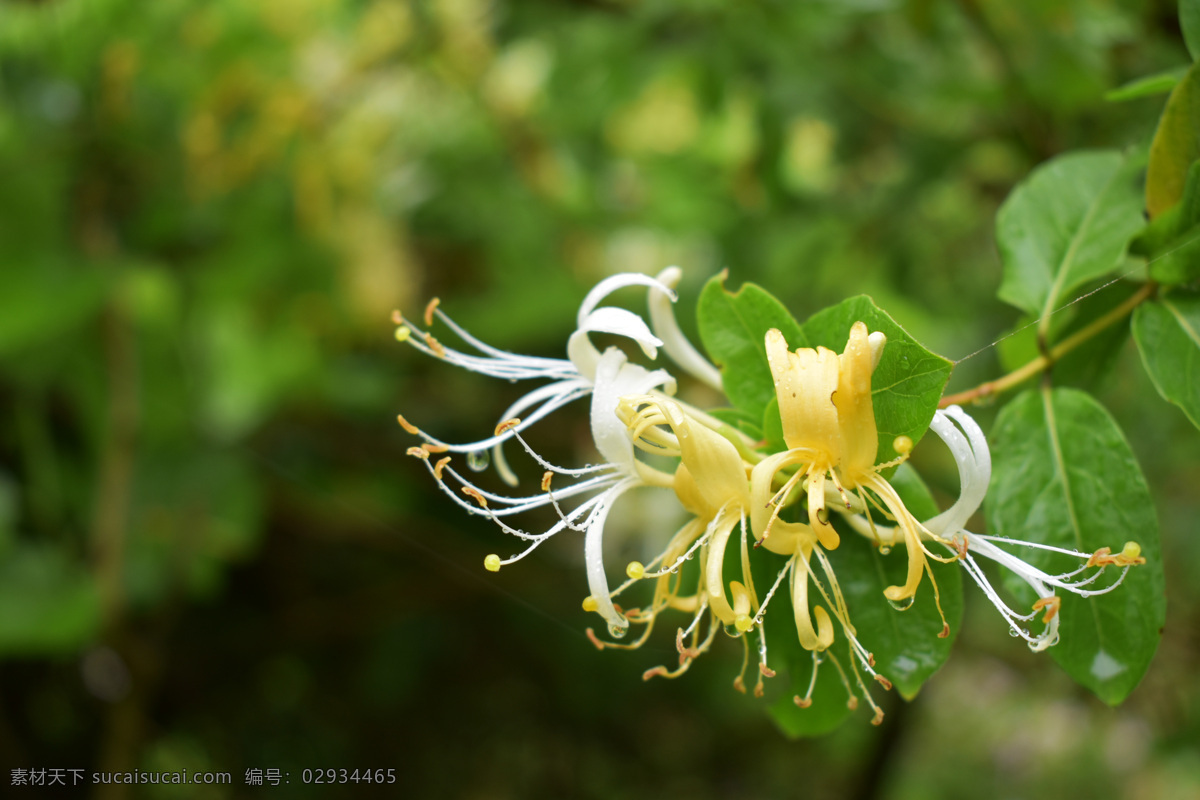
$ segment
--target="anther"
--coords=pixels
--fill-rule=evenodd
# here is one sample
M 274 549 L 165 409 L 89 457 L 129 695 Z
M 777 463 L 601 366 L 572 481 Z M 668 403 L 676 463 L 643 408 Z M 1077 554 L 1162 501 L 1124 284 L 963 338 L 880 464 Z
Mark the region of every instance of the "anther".
M 401 312 L 397 309 L 391 312 L 391 319 L 394 325 L 400 326 L 404 324 L 404 318 Z
M 423 338 L 431 350 L 440 358 L 444 358 L 446 353 L 445 347 L 435 338 L 430 333 L 425 333 Z
M 432 325 L 434 312 L 440 303 L 440 298 L 435 297 L 430 300 L 425 309 L 424 314 L 424 320 L 427 327 Z
M 743 678 L 740 674 L 733 680 L 733 686 L 735 690 L 742 694 L 746 694 L 746 690 Z
M 501 558 L 496 554 L 490 554 L 484 558 L 484 566 L 487 571 L 494 572 L 498 572 L 501 567 Z
M 449 447 L 446 445 L 427 443 L 420 446 L 428 453 L 443 453 L 448 451 Z
M 409 433 L 415 435 L 420 435 L 420 430 L 407 421 L 403 415 L 397 414 L 398 423 Z
M 487 509 L 487 500 L 479 491 L 479 490 L 471 486 L 462 486 L 461 491 L 472 498 L 483 508 Z
M 874 716 L 871 722 L 872 725 L 877 726 L 881 725 L 883 721 L 884 717 L 884 713 L 882 709 L 878 707 L 876 707 Z
M 504 433 L 516 427 L 521 423 L 520 419 L 515 417 L 503 421 L 497 425 L 494 432 L 495 436 L 499 436 Z
M 414 446 L 407 449 L 407 453 L 408 455 L 423 459 L 428 459 L 430 453 L 422 447 L 418 447 Z
M 1042 619 L 1043 623 L 1049 624 L 1057 615 L 1061 607 L 1061 598 L 1055 595 L 1043 598 L 1039 598 L 1033 605 L 1034 613 L 1046 607 L 1046 612 Z
M 875 674 L 875 680 L 880 683 L 883 688 L 888 691 L 892 690 L 893 686 L 892 682 L 882 675 L 878 674 Z
M 944 639 L 950 637 L 951 629 L 948 623 L 944 622 L 943 630 L 938 634 L 938 638 Z
M 549 492 L 553 475 L 552 471 L 546 471 L 542 477 L 541 488 L 543 492 Z
M 442 472 L 446 465 L 450 462 L 451 458 L 448 456 L 439 460 L 434 467 L 433 473 L 436 480 L 442 480 Z
M 802 698 L 798 695 L 795 695 L 793 700 L 796 705 L 801 708 L 807 708 L 811 706 L 812 702 L 811 698 Z

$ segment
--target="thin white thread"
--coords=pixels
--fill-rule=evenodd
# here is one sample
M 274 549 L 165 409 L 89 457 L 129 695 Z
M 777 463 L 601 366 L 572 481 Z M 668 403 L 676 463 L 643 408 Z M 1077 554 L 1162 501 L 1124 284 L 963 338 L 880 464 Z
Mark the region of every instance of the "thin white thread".
M 1120 275 L 1079 297 L 1055 309 L 1048 314 L 1033 320 L 1027 324 L 1000 337 L 991 343 L 953 362 L 955 366 L 967 360 L 1032 327 L 1039 325 L 1042 321 L 1099 292 L 1119 282 L 1158 261 L 1184 248 L 1200 239 L 1200 232 L 1175 248 L 1160 255 L 1143 266 L 1136 267 Z

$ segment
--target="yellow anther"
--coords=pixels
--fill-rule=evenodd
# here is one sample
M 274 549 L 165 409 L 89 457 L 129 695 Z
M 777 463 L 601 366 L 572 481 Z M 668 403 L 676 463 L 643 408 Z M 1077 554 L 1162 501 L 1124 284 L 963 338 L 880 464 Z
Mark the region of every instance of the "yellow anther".
M 598 603 L 595 597 L 589 595 L 583 599 L 582 604 L 583 611 L 591 613 L 598 610 Z
M 433 472 L 436 479 L 440 481 L 442 478 L 442 472 L 446 465 L 450 462 L 451 458 L 448 456 L 441 459 L 435 464 Z
M 391 317 L 393 324 L 399 326 L 404 324 L 404 319 L 402 313 L 398 310 L 393 310 L 391 313 Z
M 1059 612 L 1061 605 L 1061 599 L 1057 596 L 1053 595 L 1045 598 L 1039 598 L 1033 605 L 1034 613 L 1045 607 L 1046 611 L 1043 617 L 1043 623 L 1049 624 Z
M 412 332 L 407 326 L 401 325 L 395 329 L 395 339 L 399 342 L 406 342 L 410 337 Z
M 503 421 L 496 426 L 494 433 L 494 435 L 498 436 L 518 426 L 522 421 L 518 418 L 510 418 L 510 419 Z
M 434 311 L 440 303 L 440 298 L 435 297 L 430 300 L 425 309 L 424 315 L 424 319 L 426 326 L 432 325 Z
M 417 447 L 415 446 L 410 448 L 406 451 L 408 455 L 423 459 L 428 459 L 430 453 L 422 447 Z
M 483 508 L 487 508 L 487 500 L 478 490 L 471 486 L 461 486 L 461 491 L 472 498 Z
M 549 492 L 552 478 L 553 474 L 551 471 L 546 471 L 543 476 L 541 486 L 542 491 Z
M 796 694 L 793 699 L 796 705 L 801 708 L 809 708 L 812 704 L 812 700 L 806 697 L 802 698 Z
M 734 623 L 736 629 L 740 632 L 744 633 L 750 630 L 754 624 L 753 619 L 747 614 L 739 614 L 735 616 Z
M 429 333 L 424 333 L 424 339 L 429 348 L 439 357 L 445 357 L 446 350 L 440 342 Z
M 438 444 L 426 443 L 421 446 L 429 453 L 440 453 L 447 452 L 450 448 L 447 446 Z
M 404 416 L 398 413 L 397 417 L 398 423 L 409 433 L 415 435 L 419 435 L 420 431 L 417 427 L 408 422 Z
M 895 438 L 893 442 L 893 448 L 899 455 L 904 456 L 908 455 L 912 450 L 914 445 L 912 439 L 904 434 Z
M 627 565 L 626 572 L 628 577 L 634 580 L 639 580 L 643 578 L 645 570 L 644 566 L 641 562 L 633 561 Z
M 501 567 L 501 558 L 496 554 L 490 554 L 484 558 L 484 566 L 487 571 L 494 572 L 498 572 Z
M 892 682 L 882 675 L 876 673 L 875 679 L 885 690 L 890 691 L 893 687 Z

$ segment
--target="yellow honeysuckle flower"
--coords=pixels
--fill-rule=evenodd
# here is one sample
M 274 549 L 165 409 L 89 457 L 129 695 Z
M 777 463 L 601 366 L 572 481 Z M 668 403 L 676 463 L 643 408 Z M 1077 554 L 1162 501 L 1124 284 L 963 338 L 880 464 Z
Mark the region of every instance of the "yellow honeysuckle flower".
M 771 456 L 756 467 L 765 474 L 758 484 L 764 496 L 780 471 L 790 467 L 797 468 L 776 494 L 762 498 L 775 509 L 755 532 L 766 540 L 778 522 L 778 512 L 793 489 L 805 482 L 809 522 L 823 548 L 836 549 L 840 539 L 828 520 L 826 509 L 826 480 L 831 481 L 849 511 L 856 506 L 848 492 L 855 493 L 861 509 L 874 505 L 896 521 L 909 556 L 906 583 L 885 588 L 885 598 L 894 603 L 911 602 L 923 575 L 928 574 L 938 599 L 937 587 L 926 557 L 947 560 L 928 551 L 922 541 L 936 538 L 912 515 L 881 472 L 903 461 L 912 447 L 911 439 L 898 436 L 895 446 L 900 459 L 876 465 L 878 436 L 871 393 L 871 378 L 887 340 L 882 332 L 868 333 L 867 325 L 858 321 L 852 326 L 844 352 L 839 355 L 825 348 L 800 348 L 791 353 L 781 332 L 773 329 L 766 334 L 766 351 L 776 390 L 787 451 Z M 943 616 L 943 637 L 950 632 Z

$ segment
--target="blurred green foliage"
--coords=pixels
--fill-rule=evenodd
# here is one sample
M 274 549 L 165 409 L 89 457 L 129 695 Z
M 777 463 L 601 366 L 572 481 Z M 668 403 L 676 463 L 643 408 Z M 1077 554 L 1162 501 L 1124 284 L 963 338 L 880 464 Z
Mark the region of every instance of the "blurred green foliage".
M 1180 797 L 1200 793 L 1200 706 L 1191 666 L 1200 657 L 1195 437 L 1184 415 L 1163 409 L 1127 346 L 1100 392 L 1138 453 L 1159 505 L 1169 594 L 1167 632 L 1147 678 L 1123 708 L 1110 711 L 1006 635 L 977 597 L 969 601 L 956 655 L 911 706 L 893 702 L 882 731 L 854 721 L 822 742 L 791 743 L 728 684 L 740 653 L 718 654 L 679 682 L 641 683 L 641 654 L 596 653 L 582 636 L 580 556 L 565 546 L 494 577 L 477 567 L 496 532 L 448 511 L 391 421 L 397 410 L 450 438 L 467 438 L 506 404 L 471 377 L 415 361 L 391 342 L 390 309 L 414 312 L 435 293 L 470 330 L 501 347 L 559 355 L 583 288 L 608 272 L 684 266 L 683 303 L 694 304 L 703 280 L 721 268 L 769 287 L 799 317 L 865 292 L 931 349 L 958 360 L 988 346 L 1013 322 L 993 296 L 1001 278 L 992 220 L 1012 185 L 1042 161 L 1070 149 L 1145 147 L 1161 113 L 1161 95 L 1107 105 L 1104 92 L 1188 61 L 1174 4 L 1166 0 L 932 0 L 489 2 L 482 0 L 6 0 L 0 3 L 0 587 L 0 767 L 54 767 L 231 770 L 235 786 L 186 796 L 241 796 L 245 768 L 284 768 L 296 796 L 332 796 L 297 782 L 304 767 L 396 767 L 411 797 L 916 796 L 960 795 Z M 951 387 L 963 388 L 1000 373 L 995 347 L 957 364 Z M 953 465 L 929 459 L 921 465 L 953 491 Z M 131 796 L 185 796 L 146 786 Z

